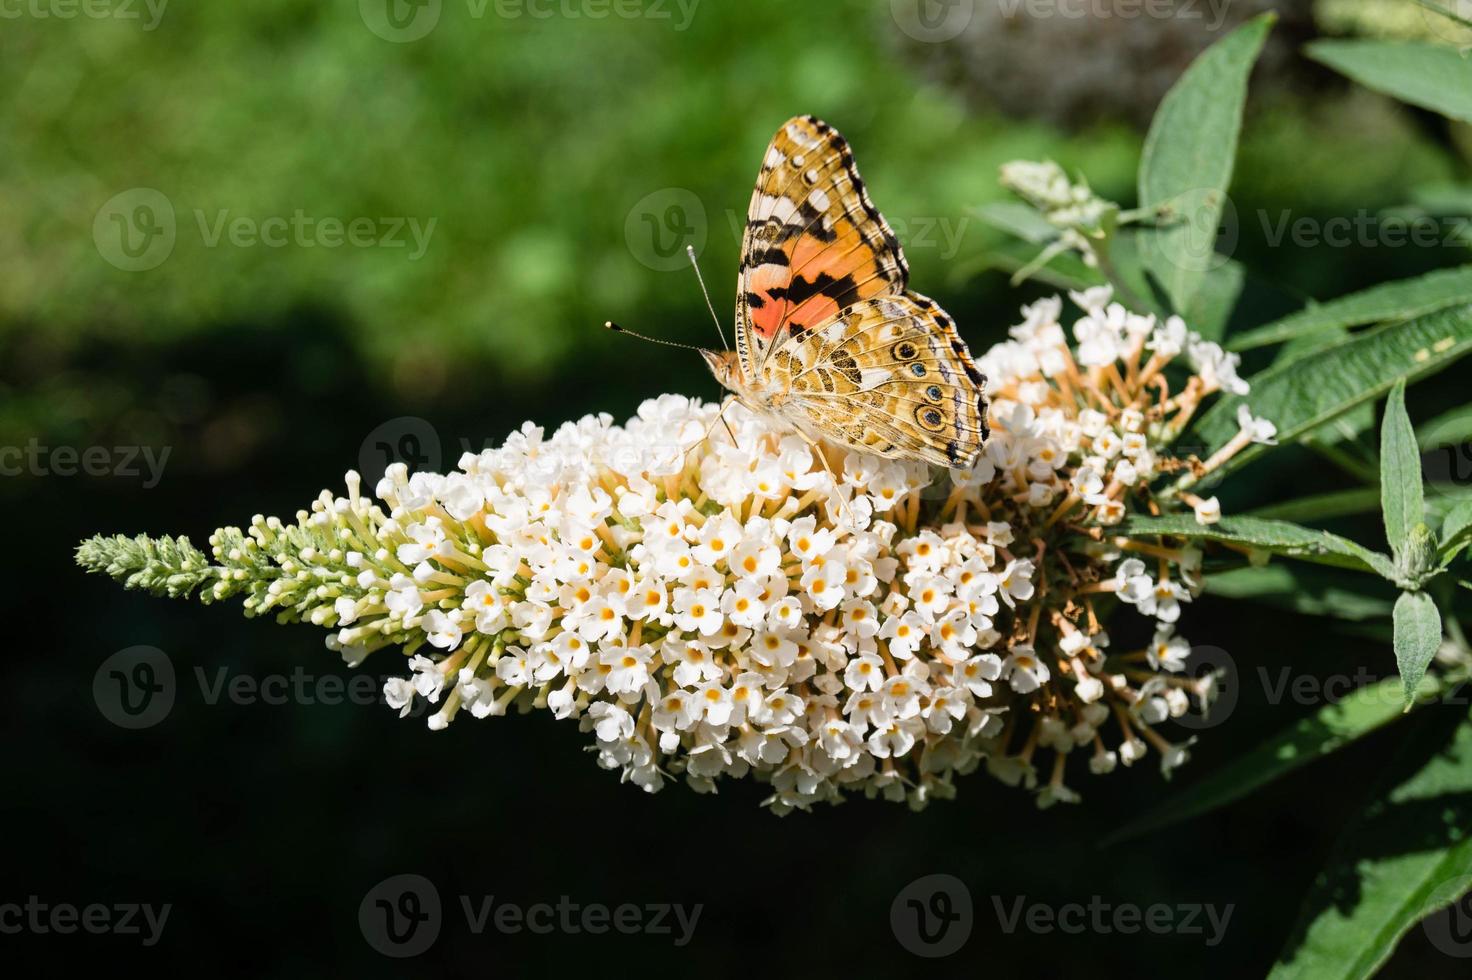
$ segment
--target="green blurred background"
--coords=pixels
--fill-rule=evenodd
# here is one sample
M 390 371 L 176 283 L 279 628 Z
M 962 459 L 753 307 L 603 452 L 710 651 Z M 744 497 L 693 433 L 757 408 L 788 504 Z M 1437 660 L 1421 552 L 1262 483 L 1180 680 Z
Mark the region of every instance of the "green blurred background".
M 1153 770 L 1085 784 L 1086 808 L 1037 814 L 1027 798 L 978 775 L 922 817 L 866 802 L 780 822 L 758 810 L 753 786 L 702 799 L 677 786 L 650 800 L 595 767 L 574 727 L 536 718 L 460 722 L 439 736 L 376 707 L 206 705 L 193 687 L 163 724 L 141 733 L 108 726 L 89 695 L 94 670 L 112 651 L 143 642 L 166 650 L 183 676 L 199 665 L 255 675 L 343 672 L 312 633 L 131 595 L 71 568 L 71 545 L 95 531 L 205 534 L 258 512 L 291 514 L 350 467 L 381 468 L 380 442 L 440 468 L 530 419 L 549 426 L 594 410 L 623 416 L 657 393 L 716 394 L 697 357 L 606 334 L 604 319 L 675 341 L 712 344 L 714 335 L 682 247 L 695 244 L 719 314 L 729 320 L 740 222 L 767 138 L 791 114 L 817 113 L 847 134 L 873 196 L 907 245 L 915 287 L 945 304 L 975 350 L 994 342 L 1039 287 L 1010 288 L 1002 270 L 1026 258 L 971 211 L 1000 197 L 996 168 L 1011 158 L 1056 159 L 1108 197 L 1131 204 L 1140 140 L 1156 101 L 1197 51 L 1251 14 L 1273 6 L 1282 17 L 1254 82 L 1224 244 L 1253 271 L 1236 323 L 1467 258 L 1465 241 L 1432 248 L 1285 246 L 1271 234 L 1281 218 L 1462 212 L 1469 201 L 1466 134 L 1315 70 L 1297 48 L 1321 32 L 1428 33 L 1412 4 L 1194 3 L 1173 19 L 1066 16 L 988 3 L 732 0 L 388 0 L 96 6 L 96 17 L 56 0 L 24 0 L 0 14 L 0 446 L 169 447 L 162 479 L 30 472 L 0 478 L 0 499 L 14 518 L 5 614 L 18 631 L 1 723 L 19 777 L 7 793 L 6 889 L 72 901 L 154 899 L 179 905 L 163 944 L 142 954 L 118 938 L 0 937 L 21 956 L 127 955 L 227 972 L 388 971 L 356 932 L 357 900 L 384 874 L 414 870 L 456 889 L 523 900 L 704 901 L 707 923 L 686 951 L 648 937 L 478 938 L 450 930 L 431 956 L 458 970 L 599 968 L 611 961 L 724 975 L 918 969 L 887 932 L 889 899 L 911 878 L 938 870 L 962 876 L 977 902 L 977 933 L 949 967 L 1130 977 L 1183 966 L 1208 977 L 1259 973 L 1275 953 L 1337 824 L 1323 794 L 1354 806 L 1360 769 L 1396 749 L 1386 738 L 1263 801 L 1138 844 L 1098 851 L 1093 841 L 1163 791 Z M 1000 934 L 989 896 L 1237 903 L 1237 918 L 1220 950 L 1188 937 Z M 1382 643 L 1266 611 L 1251 621 L 1209 597 L 1190 610 L 1185 632 L 1229 649 L 1313 652 L 1306 670 L 1390 669 Z M 1224 761 L 1275 717 L 1246 694 L 1232 725 L 1205 734 L 1196 765 Z M 1328 475 L 1287 468 L 1234 491 L 1244 504 Z M 1448 963 L 1409 940 L 1397 966 L 1435 977 Z M 1450 377 L 1416 396 L 1430 410 L 1465 398 L 1465 383 Z

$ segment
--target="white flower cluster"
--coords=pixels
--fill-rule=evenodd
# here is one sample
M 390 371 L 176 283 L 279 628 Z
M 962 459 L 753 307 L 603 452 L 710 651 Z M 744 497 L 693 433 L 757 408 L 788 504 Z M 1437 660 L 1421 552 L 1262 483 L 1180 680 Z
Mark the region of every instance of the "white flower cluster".
M 214 539 L 217 559 L 291 542 L 284 575 L 246 603 L 253 613 L 282 608 L 336 630 L 329 642 L 353 663 L 383 645 L 404 646 L 412 673 L 386 684 L 387 701 L 406 715 L 418 698 L 435 706 L 429 726 L 439 729 L 464 710 L 476 718 L 541 707 L 593 733 L 600 763 L 651 792 L 676 775 L 703 791 L 721 777 L 752 776 L 771 785 L 770 805 L 781 813 L 858 791 L 919 805 L 953 793 L 953 776 L 981 765 L 1006 782 L 1036 787 L 1038 750 L 1056 754 L 1039 803 L 1078 798 L 1063 782 L 1065 760 L 1075 749 L 1090 748 L 1094 773 L 1134 762 L 1154 747 L 1167 771 L 1185 757 L 1153 727 L 1208 700 L 1211 681 L 1182 676 L 1189 647 L 1173 626 L 1199 583 L 1199 552 L 1110 536 L 1108 529 L 1151 500 L 1152 481 L 1188 464 L 1169 456 L 1168 445 L 1202 397 L 1219 388 L 1240 389 L 1233 358 L 1169 321 L 1129 314 L 1101 290 L 1073 296 L 1084 311 L 1068 344 L 1056 298 L 1031 305 L 1010 339 L 980 359 L 993 395 L 993 435 L 973 468 L 933 477 L 926 467 L 830 450 L 823 455 L 736 404 L 718 425 L 718 407 L 668 395 L 645 403 L 625 426 L 604 415 L 566 424 L 549 436 L 529 423 L 498 448 L 464 456 L 455 474 L 414 473 L 394 465 L 376 488 L 388 511 L 361 496 L 354 473 L 344 499 L 324 493 L 294 529 L 258 518 L 248 533 Z M 1154 641 L 1137 650 L 1111 655 L 1098 604 L 1119 601 L 1158 621 Z M 1172 399 L 1160 369 L 1183 353 L 1197 366 L 1185 389 Z

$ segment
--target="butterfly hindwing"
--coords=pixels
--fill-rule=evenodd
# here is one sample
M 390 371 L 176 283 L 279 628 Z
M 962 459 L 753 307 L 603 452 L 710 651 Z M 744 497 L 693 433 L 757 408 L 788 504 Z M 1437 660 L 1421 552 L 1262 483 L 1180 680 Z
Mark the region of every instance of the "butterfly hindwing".
M 749 208 L 738 278 L 737 315 L 737 349 L 743 371 L 750 380 L 773 347 L 784 338 L 813 329 L 861 299 L 904 292 L 909 274 L 898 239 L 869 199 L 846 141 L 835 129 L 809 115 L 788 120 L 777 133 L 767 150 Z
M 987 438 L 985 381 L 947 315 L 931 300 L 913 293 L 875 297 L 858 301 L 815 329 L 793 334 L 778 343 L 758 382 L 768 391 L 787 391 L 783 412 L 798 427 L 859 450 L 882 456 L 918 459 L 950 467 L 970 466 Z

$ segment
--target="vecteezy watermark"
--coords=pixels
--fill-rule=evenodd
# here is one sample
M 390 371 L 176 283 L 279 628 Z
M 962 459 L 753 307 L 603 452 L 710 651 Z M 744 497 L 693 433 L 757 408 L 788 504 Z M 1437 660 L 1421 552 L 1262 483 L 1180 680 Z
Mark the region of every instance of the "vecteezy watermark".
M 131 478 L 144 477 L 142 485 L 146 489 L 153 489 L 160 480 L 172 448 L 166 445 L 156 452 L 152 446 L 91 446 L 80 448 L 72 446 L 45 446 L 33 437 L 23 446 L 0 446 L 0 477 L 16 477 L 24 475 L 39 477 L 69 477 L 81 474 L 94 477 L 111 476 Z
M 1108 902 L 1100 895 L 1092 895 L 1088 902 L 1070 902 L 1056 905 L 1040 902 L 1030 902 L 1026 896 L 1016 896 L 1009 900 L 994 894 L 992 901 L 1002 931 L 1009 936 L 1020 929 L 1035 934 L 1063 933 L 1072 935 L 1091 933 L 1100 935 L 1149 933 L 1155 935 L 1202 936 L 1207 947 L 1215 947 L 1222 941 L 1235 907 L 1233 903 L 1220 907 L 1210 903 L 1145 904 Z
M 939 43 L 952 40 L 966 30 L 975 15 L 976 0 L 890 0 L 891 16 L 901 31 L 918 41 L 932 43 Z
M 104 203 L 94 217 L 93 230 L 94 243 L 105 260 L 119 269 L 132 272 L 151 270 L 162 264 L 172 252 L 176 238 L 175 212 L 171 201 L 157 189 L 139 187 L 121 192 Z
M 418 217 L 395 216 L 373 217 L 360 216 L 345 220 L 335 217 L 314 217 L 297 208 L 290 216 L 269 216 L 264 218 L 242 215 L 232 216 L 228 209 L 219 209 L 210 216 L 197 208 L 194 213 L 202 241 L 206 247 L 217 247 L 222 240 L 237 248 L 267 247 L 334 248 L 345 246 L 357 248 L 410 248 L 406 258 L 415 262 L 425 254 L 437 221 L 433 216 L 422 222 Z
M 1465 420 L 1451 416 L 1431 425 L 1418 440 L 1422 448 L 1421 458 L 1423 482 L 1427 496 L 1463 496 L 1467 487 L 1472 487 L 1472 426 Z
M 0 902 L 0 934 L 69 935 L 81 932 L 93 935 L 110 935 L 140 937 L 144 948 L 158 944 L 172 908 L 171 902 L 156 906 L 151 903 L 90 903 L 83 905 L 66 902 L 46 902 L 36 895 L 31 895 L 23 902 Z
M 1140 237 L 1141 247 L 1159 267 L 1170 265 L 1189 272 L 1209 272 L 1225 264 L 1236 250 L 1239 237 L 1238 216 L 1234 202 L 1218 188 L 1194 188 L 1176 195 L 1162 205 L 1157 219 L 1160 231 L 1156 234 Z
M 403 463 L 411 472 L 440 471 L 442 464 L 441 443 L 437 429 L 425 419 L 413 416 L 401 416 L 386 421 L 375 427 L 364 439 L 359 452 L 359 472 L 367 489 L 371 492 L 391 463 Z
M 376 248 L 404 250 L 409 262 L 422 258 L 430 243 L 438 219 L 409 216 L 318 216 L 299 208 L 287 215 L 241 215 L 227 208 L 208 210 L 197 207 L 191 211 L 194 228 L 203 247 L 266 248 Z M 100 255 L 117 268 L 130 272 L 147 271 L 159 266 L 171 255 L 181 231 L 172 200 L 153 188 L 134 188 L 111 197 L 98 211 L 93 222 L 93 239 Z
M 1132 20 L 1142 18 L 1158 20 L 1206 21 L 1206 30 L 1217 31 L 1225 22 L 1232 0 L 995 0 L 999 10 L 1009 21 L 1019 14 L 1035 19 L 1052 18 L 1105 20 L 1109 19 Z
M 925 958 L 938 958 L 950 955 L 963 947 L 970 935 L 973 924 L 973 908 L 969 889 L 958 877 L 943 873 L 924 876 L 910 883 L 898 893 L 890 906 L 890 925 L 895 938 L 907 951 Z
M 626 217 L 624 233 L 626 246 L 637 261 L 655 271 L 672 271 L 688 267 L 687 248 L 692 248 L 698 257 L 704 250 L 708 235 L 708 224 L 705 208 L 698 196 L 686 188 L 665 187 L 646 194 L 631 208 Z
M 371 32 L 385 40 L 397 43 L 407 43 L 416 41 L 428 35 L 438 23 L 442 7 L 441 0 L 359 0 L 359 14 L 364 23 Z
M 465 13 L 470 19 L 479 20 L 489 15 L 504 20 L 582 19 L 600 21 L 609 18 L 667 23 L 677 32 L 688 30 L 701 0 L 464 0 Z M 396 43 L 409 43 L 426 37 L 439 24 L 444 7 L 442 0 L 358 0 L 360 17 L 371 32 L 385 40 Z
M 80 17 L 96 20 L 142 21 L 142 30 L 146 32 L 156 29 L 164 14 L 169 0 L 0 0 L 0 19 L 71 20 Z
M 1203 696 L 1207 706 L 1201 714 L 1186 712 L 1172 719 L 1175 724 L 1189 731 L 1203 731 L 1222 725 L 1233 713 L 1240 697 L 1240 679 L 1235 659 L 1224 649 L 1209 645 L 1191 646 L 1184 660 L 1182 674 L 1187 678 L 1194 678 L 1198 690 Z M 1164 718 L 1151 718 L 1147 708 L 1146 721 L 1164 721 Z
M 1422 918 L 1422 927 L 1432 945 L 1440 952 L 1450 957 L 1461 959 L 1472 958 L 1472 876 L 1460 876 L 1443 882 L 1431 892 L 1425 908 L 1441 908 Z
M 1256 671 L 1267 703 L 1276 706 L 1288 703 L 1304 706 L 1336 705 L 1352 696 L 1359 702 L 1395 707 L 1403 706 L 1404 694 L 1400 684 L 1381 684 L 1384 675 L 1375 674 L 1360 665 L 1353 672 L 1320 676 L 1294 673 L 1292 667 L 1284 666 L 1271 671 L 1266 667 L 1259 666 Z M 1460 684 L 1436 698 L 1439 703 L 1452 706 L 1465 706 L 1471 704 L 1466 684 Z
M 466 0 L 472 17 L 482 17 L 488 4 L 496 16 L 503 19 L 527 18 L 545 20 L 552 18 L 602 20 L 610 17 L 627 20 L 669 21 L 674 31 L 683 32 L 689 28 L 701 0 Z
M 288 705 L 382 705 L 386 703 L 380 679 L 370 674 L 314 674 L 298 666 L 287 673 L 256 674 L 234 671 L 224 666 L 207 667 L 195 665 L 189 673 L 195 695 L 207 706 L 221 705 L 278 707 Z M 93 694 L 100 713 L 109 721 L 127 730 L 145 729 L 161 723 L 171 712 L 182 692 L 172 660 L 165 652 L 153 646 L 134 646 L 110 655 L 94 673 Z M 411 711 L 422 712 L 425 706 L 416 705 Z
M 1040 20 L 1053 18 L 1106 20 L 1110 19 L 1131 20 L 1139 19 L 1205 21 L 1207 30 L 1216 32 L 1225 23 L 1232 0 L 980 0 L 995 5 L 1003 21 L 1013 21 L 1020 17 Z M 891 15 L 897 26 L 906 34 L 918 41 L 936 43 L 952 40 L 968 29 L 975 16 L 978 0 L 890 0 Z
M 94 675 L 93 686 L 94 701 L 104 718 L 121 728 L 134 730 L 152 727 L 165 719 L 172 709 L 176 694 L 175 672 L 172 662 L 162 650 L 152 646 L 138 645 L 115 652 L 100 665 Z
M 1377 212 L 1361 209 L 1353 214 L 1328 217 L 1297 215 L 1286 209 L 1274 213 L 1260 209 L 1259 217 L 1265 241 L 1269 247 L 1276 248 L 1286 243 L 1296 247 L 1307 248 L 1323 246 L 1333 248 L 1427 248 L 1450 247 L 1465 249 L 1472 246 L 1472 215 L 1435 215 L 1417 211 L 1395 211 Z
M 689 944 L 703 909 L 702 903 L 689 906 L 677 903 L 622 903 L 612 906 L 603 903 L 574 901 L 570 896 L 560 895 L 556 902 L 516 903 L 498 899 L 493 895 L 460 894 L 455 901 L 466 930 L 477 937 L 491 931 L 502 934 L 565 935 L 618 933 L 668 936 L 677 948 Z M 447 922 L 438 888 L 430 879 L 418 874 L 399 874 L 377 883 L 366 893 L 358 908 L 358 923 L 367 945 L 387 957 L 404 958 L 420 955 L 434 944 Z

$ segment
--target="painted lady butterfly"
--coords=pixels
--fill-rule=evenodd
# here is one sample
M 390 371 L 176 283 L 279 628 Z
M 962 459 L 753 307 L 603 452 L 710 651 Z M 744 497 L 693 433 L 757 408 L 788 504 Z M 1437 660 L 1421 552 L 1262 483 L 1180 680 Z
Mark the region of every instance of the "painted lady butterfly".
M 918 460 L 950 467 L 969 467 L 987 440 L 985 381 L 946 313 L 936 303 L 907 289 L 908 269 L 898 238 L 867 196 L 847 142 L 835 129 L 810 115 L 784 123 L 767 149 L 748 212 L 738 277 L 735 351 L 701 351 L 718 381 L 750 409 L 777 419 L 814 442 L 822 440 L 883 457 Z

